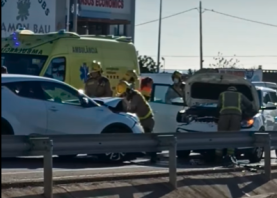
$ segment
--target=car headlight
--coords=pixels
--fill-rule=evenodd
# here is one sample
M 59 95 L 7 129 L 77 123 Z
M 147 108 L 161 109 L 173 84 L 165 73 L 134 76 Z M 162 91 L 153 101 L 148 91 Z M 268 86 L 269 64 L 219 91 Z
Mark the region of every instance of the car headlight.
M 140 122 L 138 117 L 137 116 L 137 115 L 129 113 L 127 113 L 127 116 L 132 120 L 137 123 L 139 123 Z
M 251 119 L 245 120 L 241 122 L 241 127 L 244 128 L 248 128 L 252 127 L 254 123 L 254 119 L 252 117 Z

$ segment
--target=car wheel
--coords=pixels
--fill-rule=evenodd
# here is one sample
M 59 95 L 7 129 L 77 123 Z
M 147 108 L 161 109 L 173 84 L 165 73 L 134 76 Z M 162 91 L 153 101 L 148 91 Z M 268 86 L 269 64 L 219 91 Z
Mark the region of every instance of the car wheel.
M 189 156 L 191 152 L 190 150 L 180 150 L 182 151 L 177 151 L 177 155 L 179 159 L 187 159 Z
M 264 148 L 262 147 L 257 147 L 252 149 L 245 155 L 248 157 L 248 158 L 251 164 L 252 163 L 259 163 L 261 160 L 263 156 Z M 261 127 L 259 130 L 259 132 L 261 132 L 265 131 L 264 127 Z
M 8 122 L 7 120 L 6 122 L 6 120 L 2 118 L 1 123 L 1 135 L 14 135 L 14 134 L 13 130 L 11 126 Z
M 127 160 L 132 160 L 136 158 L 133 154 L 126 153 L 120 152 L 122 153 L 114 153 L 113 152 L 109 153 L 101 154 L 97 155 L 100 160 L 103 161 L 111 162 L 116 163 L 120 163 Z M 109 127 L 105 129 L 104 130 L 102 133 L 132 133 L 132 130 L 127 127 L 126 127 L 122 125 L 114 125 Z
M 249 158 L 250 163 L 259 163 L 261 160 L 263 156 L 264 148 L 262 147 L 257 147 L 249 151 L 248 156 L 248 160 Z

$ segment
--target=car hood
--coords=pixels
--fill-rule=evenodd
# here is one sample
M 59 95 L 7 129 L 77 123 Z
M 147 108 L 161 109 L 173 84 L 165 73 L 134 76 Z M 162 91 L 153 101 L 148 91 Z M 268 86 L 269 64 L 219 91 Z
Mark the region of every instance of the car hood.
M 101 103 L 106 104 L 104 105 L 111 107 L 115 107 L 113 108 L 117 107 L 117 106 L 122 100 L 122 98 L 116 97 L 103 97 L 101 98 L 92 98 L 93 100 L 101 104 Z
M 203 73 L 201 74 L 196 74 L 186 81 L 185 94 L 186 92 L 186 101 L 188 106 L 190 107 L 201 104 L 217 104 L 218 100 L 213 98 L 209 98 L 209 94 L 207 94 L 207 97 L 203 98 L 196 98 L 191 96 L 191 93 L 197 91 L 202 92 L 208 90 L 192 90 L 196 88 L 194 88 L 193 84 L 198 83 L 202 83 L 206 85 L 211 84 L 226 85 L 226 87 L 233 85 L 244 85 L 248 88 L 249 88 L 252 95 L 253 100 L 253 104 L 254 110 L 258 112 L 260 108 L 260 104 L 258 95 L 257 91 L 254 86 L 250 82 L 245 79 L 241 77 L 232 75 L 216 73 Z

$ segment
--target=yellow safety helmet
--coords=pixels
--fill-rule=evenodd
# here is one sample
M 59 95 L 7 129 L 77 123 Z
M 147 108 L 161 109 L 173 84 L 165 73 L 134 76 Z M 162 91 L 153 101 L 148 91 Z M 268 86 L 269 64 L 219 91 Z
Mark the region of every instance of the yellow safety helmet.
M 101 63 L 94 60 L 92 63 L 91 70 L 90 72 L 102 72 L 103 71 L 102 68 Z
M 128 70 L 125 75 L 124 79 L 128 81 L 129 82 L 133 77 L 134 80 L 138 80 L 139 78 L 139 77 L 136 72 L 135 70 Z
M 131 86 L 128 82 L 124 81 L 120 81 L 116 88 L 117 95 L 118 94 L 122 94 L 126 92 L 128 88 L 129 90 L 131 88 Z
M 173 72 L 172 77 L 172 81 L 174 78 L 178 78 L 181 79 L 183 74 L 182 73 L 181 71 L 177 71 L 177 70 Z

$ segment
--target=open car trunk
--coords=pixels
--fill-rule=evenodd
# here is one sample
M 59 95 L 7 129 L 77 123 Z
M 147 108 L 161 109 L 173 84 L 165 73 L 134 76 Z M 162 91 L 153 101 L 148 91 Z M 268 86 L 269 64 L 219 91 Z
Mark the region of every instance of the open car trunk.
M 228 86 L 235 86 L 239 92 L 243 94 L 252 102 L 253 106 L 252 112 L 248 112 L 242 115 L 244 119 L 252 118 L 255 114 L 257 114 L 260 108 L 260 104 L 258 94 L 255 88 L 251 83 L 244 79 L 240 77 L 235 76 L 226 74 L 212 73 L 206 73 L 202 74 L 197 74 L 193 76 L 186 82 L 186 86 L 185 90 L 186 94 L 186 102 L 189 108 L 185 110 L 180 111 L 177 117 L 177 122 L 188 123 L 192 121 L 207 122 L 217 122 L 219 114 L 219 110 L 217 107 L 218 100 L 220 93 L 227 90 Z

